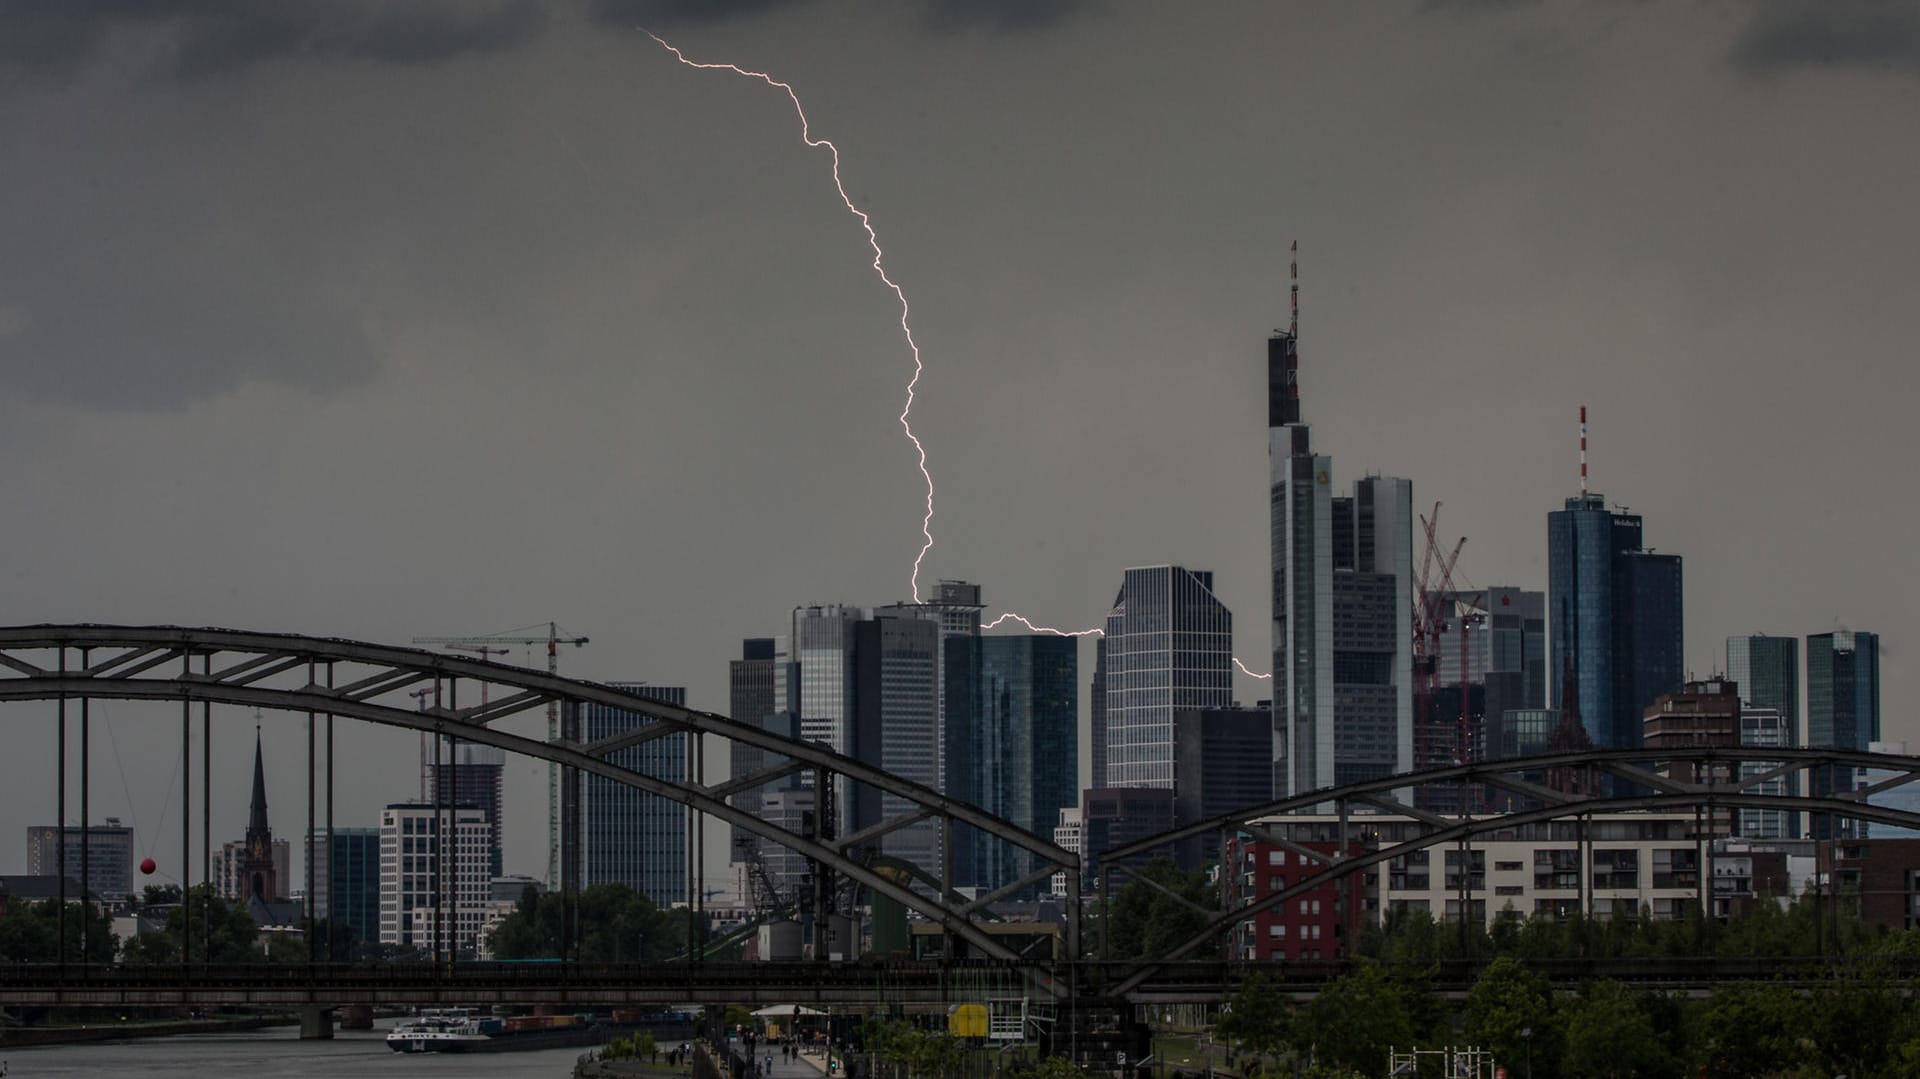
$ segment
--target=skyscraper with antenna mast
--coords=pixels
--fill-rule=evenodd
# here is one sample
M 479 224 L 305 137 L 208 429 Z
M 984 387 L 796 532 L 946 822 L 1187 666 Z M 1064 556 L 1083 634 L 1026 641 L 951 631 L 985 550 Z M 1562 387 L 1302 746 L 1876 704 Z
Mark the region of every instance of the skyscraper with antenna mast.
M 1334 495 L 1332 457 L 1315 453 L 1302 413 L 1299 381 L 1298 241 L 1291 246 L 1289 327 L 1268 340 L 1268 394 L 1273 635 L 1273 790 L 1276 798 L 1411 769 L 1413 743 L 1412 664 L 1412 498 L 1410 480 L 1370 475 L 1356 484 L 1351 495 Z

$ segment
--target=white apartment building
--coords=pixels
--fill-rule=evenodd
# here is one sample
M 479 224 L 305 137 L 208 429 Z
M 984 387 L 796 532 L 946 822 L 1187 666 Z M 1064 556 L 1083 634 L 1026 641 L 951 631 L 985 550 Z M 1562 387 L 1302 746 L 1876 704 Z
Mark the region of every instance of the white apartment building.
M 382 812 L 380 830 L 380 943 L 432 949 L 436 943 L 435 923 L 442 902 L 449 913 L 445 932 L 437 937 L 440 948 L 476 951 L 491 902 L 491 830 L 485 810 L 471 807 L 435 809 L 434 805 L 414 802 L 389 805 Z M 442 858 L 440 821 L 448 821 L 451 869 L 443 884 L 440 874 Z
M 1462 846 L 1456 843 L 1415 850 L 1357 872 L 1353 894 L 1361 897 L 1362 918 L 1382 922 L 1391 912 L 1423 910 L 1438 920 L 1458 919 L 1463 912 L 1489 926 L 1508 909 L 1520 917 L 1570 915 L 1585 910 L 1598 920 L 1644 908 L 1660 919 L 1678 918 L 1701 899 L 1702 867 L 1711 863 L 1711 837 L 1700 836 L 1693 813 L 1632 813 L 1628 812 L 1497 827 Z M 1269 817 L 1254 823 L 1271 835 L 1316 847 L 1338 841 L 1339 818 L 1330 814 Z M 1386 814 L 1354 814 L 1350 833 L 1387 847 L 1410 840 L 1431 829 L 1410 817 Z M 1267 878 L 1255 881 L 1255 894 L 1270 894 Z

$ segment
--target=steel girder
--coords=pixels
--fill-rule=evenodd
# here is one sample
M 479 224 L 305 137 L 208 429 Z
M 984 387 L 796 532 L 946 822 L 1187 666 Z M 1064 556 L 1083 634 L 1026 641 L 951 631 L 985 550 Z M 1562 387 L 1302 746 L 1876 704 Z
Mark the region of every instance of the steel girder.
M 799 835 L 728 803 L 725 796 L 753 788 L 730 782 L 707 785 L 659 779 L 617 765 L 605 758 L 639 739 L 614 739 L 586 746 L 563 738 L 545 741 L 493 729 L 488 724 L 556 702 L 563 705 L 598 704 L 645 716 L 667 733 L 714 735 L 789 758 L 789 765 L 765 770 L 763 784 L 799 768 L 822 771 L 867 784 L 909 802 L 912 815 L 953 819 L 1029 851 L 1078 879 L 1079 857 L 998 817 L 815 743 L 797 741 L 725 717 L 641 697 L 612 687 L 479 659 L 349 640 L 210 628 L 77 624 L 0 627 L 0 702 L 85 698 L 210 703 L 327 714 L 472 741 L 594 774 L 667 798 L 805 855 L 916 911 L 994 958 L 1017 958 L 959 909 L 895 883 L 844 853 L 844 842 Z M 418 709 L 404 691 L 424 683 L 434 684 L 433 705 Z M 324 686 L 311 672 L 346 668 L 344 681 Z M 457 707 L 459 683 L 468 682 L 470 699 L 488 698 L 488 703 Z M 66 661 L 74 650 L 82 655 L 77 666 Z

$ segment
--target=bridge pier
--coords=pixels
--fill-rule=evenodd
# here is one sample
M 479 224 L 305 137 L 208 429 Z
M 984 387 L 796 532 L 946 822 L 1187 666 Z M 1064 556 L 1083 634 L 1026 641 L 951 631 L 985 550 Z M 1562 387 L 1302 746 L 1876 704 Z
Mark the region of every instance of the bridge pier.
M 300 1009 L 300 1032 L 299 1036 L 301 1040 L 332 1040 L 334 1031 L 334 1014 L 332 1008 L 320 1006 L 307 1006 Z

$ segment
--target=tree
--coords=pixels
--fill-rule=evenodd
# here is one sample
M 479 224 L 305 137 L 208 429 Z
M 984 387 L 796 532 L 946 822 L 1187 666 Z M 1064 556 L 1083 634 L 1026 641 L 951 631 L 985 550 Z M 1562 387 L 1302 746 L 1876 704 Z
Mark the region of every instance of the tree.
M 1244 980 L 1228 1002 L 1228 1006 L 1216 1026 L 1216 1035 L 1239 1051 L 1261 1056 L 1279 1055 L 1293 1040 L 1294 1026 L 1288 1005 L 1276 988 L 1262 974 L 1254 974 Z
M 56 963 L 61 957 L 60 904 L 56 898 L 40 902 L 20 901 L 7 905 L 5 916 L 0 916 L 0 962 Z M 65 921 L 65 956 L 70 961 L 81 961 L 84 938 L 86 962 L 111 963 L 115 959 L 117 944 L 107 918 L 97 905 L 76 901 L 68 902 Z
M 1108 915 L 1108 947 L 1116 958 L 1142 958 L 1164 954 L 1203 930 L 1208 918 L 1194 907 L 1212 911 L 1217 905 L 1216 894 L 1203 869 L 1185 874 L 1168 858 L 1156 858 L 1139 869 L 1138 878 L 1127 883 L 1112 900 Z
M 1305 1009 L 1296 1028 L 1295 1049 L 1310 1047 L 1317 1060 L 1372 1075 L 1386 1073 L 1390 1048 L 1411 1046 L 1417 1039 L 1413 1004 L 1406 989 L 1395 981 L 1380 964 L 1362 958 L 1353 972 L 1336 980 Z
M 1812 1063 L 1812 1043 L 1801 1036 L 1808 1023 L 1807 1005 L 1787 985 L 1776 983 L 1743 983 L 1719 988 L 1707 1001 L 1696 1022 L 1694 1054 L 1708 1076 L 1734 1079 L 1755 1076 L 1791 1074 Z
M 637 1054 L 652 1063 L 657 1057 L 658 1053 L 658 1046 L 655 1038 L 651 1031 L 645 1031 L 640 1034 L 636 1049 Z
M 131 964 L 180 963 L 183 926 L 191 926 L 192 958 L 197 961 L 204 958 L 215 964 L 244 963 L 266 958 L 257 944 L 258 929 L 243 905 L 214 895 L 206 885 L 198 885 L 189 890 L 184 903 L 169 910 L 165 926 L 159 932 L 143 934 L 128 942 L 124 950 L 125 961 Z
M 1559 1074 L 1565 1019 L 1555 1001 L 1553 988 L 1546 978 L 1510 956 L 1502 956 L 1487 966 L 1469 992 L 1465 1010 L 1465 1040 L 1493 1051 L 1495 1058 L 1507 1064 L 1509 1075 L 1519 1075 L 1514 1066 L 1527 1059 L 1542 1076 Z
M 1639 1077 L 1679 1076 L 1681 1069 L 1660 1038 L 1653 1023 L 1636 998 L 1617 982 L 1605 980 L 1589 985 L 1568 1023 L 1564 1074 L 1580 1079 L 1633 1079 Z
M 591 962 L 659 962 L 683 955 L 687 944 L 687 914 L 684 910 L 664 911 L 622 884 L 595 884 L 577 895 L 578 958 Z M 540 893 L 528 887 L 513 911 L 489 938 L 494 954 L 503 959 L 559 958 L 566 898 L 562 893 Z

